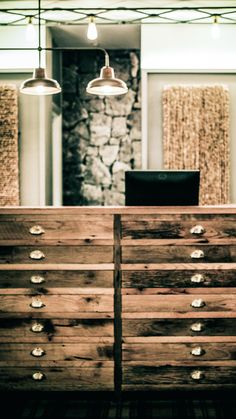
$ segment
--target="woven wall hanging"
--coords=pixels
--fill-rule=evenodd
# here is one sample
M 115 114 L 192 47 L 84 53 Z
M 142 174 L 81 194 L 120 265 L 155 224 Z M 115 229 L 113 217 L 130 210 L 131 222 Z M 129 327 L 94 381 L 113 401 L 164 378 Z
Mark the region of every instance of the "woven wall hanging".
M 17 93 L 16 86 L 8 84 L 10 85 L 0 85 L 0 206 L 15 205 L 19 205 L 19 180 L 18 157 L 18 116 Z
M 229 91 L 227 87 L 222 85 L 206 86 L 182 86 L 165 86 L 163 90 L 163 131 L 164 169 L 200 169 L 201 178 L 200 197 L 200 205 L 209 205 L 226 204 L 230 202 L 230 162 L 229 139 L 230 126 L 229 125 Z

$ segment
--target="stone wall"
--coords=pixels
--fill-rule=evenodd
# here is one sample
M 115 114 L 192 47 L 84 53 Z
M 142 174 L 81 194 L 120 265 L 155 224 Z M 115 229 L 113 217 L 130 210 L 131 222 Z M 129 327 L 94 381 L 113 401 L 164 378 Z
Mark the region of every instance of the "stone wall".
M 114 67 L 116 77 L 120 78 L 126 82 L 129 88 L 128 94 L 122 96 L 102 97 L 86 94 L 85 88 L 88 82 L 99 75 L 99 70 L 104 64 L 104 54 L 100 51 L 72 51 L 63 53 L 63 195 L 64 205 L 124 205 L 124 174 L 126 170 L 141 168 L 141 112 L 139 50 L 116 50 L 108 51 L 110 56 L 110 65 Z

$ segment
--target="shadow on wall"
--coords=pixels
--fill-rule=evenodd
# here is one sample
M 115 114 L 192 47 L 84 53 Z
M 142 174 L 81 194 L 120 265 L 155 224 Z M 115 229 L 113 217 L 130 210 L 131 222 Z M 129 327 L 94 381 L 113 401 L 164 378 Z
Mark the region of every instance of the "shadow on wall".
M 100 51 L 72 51 L 63 53 L 63 205 L 124 205 L 124 171 L 141 168 L 141 111 L 139 50 L 115 50 L 109 51 L 111 67 L 114 67 L 116 77 L 120 78 L 127 83 L 129 90 L 126 95 L 109 97 L 94 96 L 87 94 L 85 90 L 88 81 L 99 76 L 100 69 L 104 64 L 104 54 Z

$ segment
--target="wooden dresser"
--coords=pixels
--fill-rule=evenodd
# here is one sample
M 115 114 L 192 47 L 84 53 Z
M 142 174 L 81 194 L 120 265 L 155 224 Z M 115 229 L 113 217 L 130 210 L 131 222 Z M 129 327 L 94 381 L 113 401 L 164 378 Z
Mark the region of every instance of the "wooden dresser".
M 0 208 L 0 390 L 113 390 L 117 391 L 138 390 L 232 388 L 236 386 L 236 206 L 222 207 L 151 208 L 112 207 L 36 208 Z

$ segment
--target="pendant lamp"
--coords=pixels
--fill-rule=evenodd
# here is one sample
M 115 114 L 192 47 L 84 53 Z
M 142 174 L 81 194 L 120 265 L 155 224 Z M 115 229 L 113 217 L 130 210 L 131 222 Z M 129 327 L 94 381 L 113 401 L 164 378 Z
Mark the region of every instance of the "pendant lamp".
M 92 80 L 88 84 L 86 88 L 87 93 L 97 95 L 107 95 L 105 96 L 114 95 L 121 95 L 127 93 L 128 89 L 126 83 L 120 79 L 115 78 L 114 69 L 109 66 L 109 57 L 108 53 L 104 50 L 105 54 L 105 66 L 103 66 L 100 72 L 100 77 Z
M 61 92 L 61 88 L 59 84 L 56 80 L 51 79 L 47 77 L 45 69 L 41 67 L 41 50 L 42 52 L 41 43 L 41 0 L 38 0 L 38 21 L 39 19 L 38 25 L 39 33 L 38 31 L 39 43 L 38 47 L 39 59 L 39 67 L 34 70 L 33 77 L 24 81 L 20 88 L 20 92 L 25 94 L 32 95 L 47 95 L 56 94 Z

